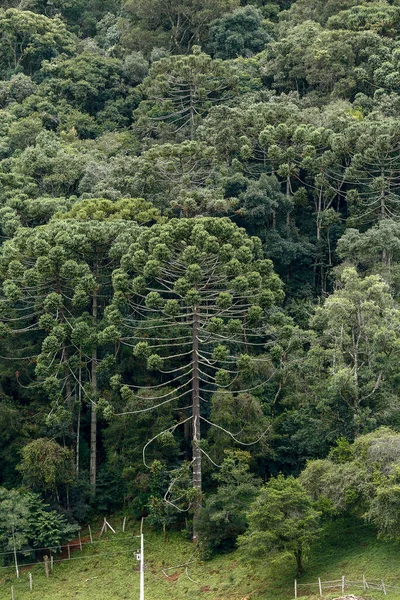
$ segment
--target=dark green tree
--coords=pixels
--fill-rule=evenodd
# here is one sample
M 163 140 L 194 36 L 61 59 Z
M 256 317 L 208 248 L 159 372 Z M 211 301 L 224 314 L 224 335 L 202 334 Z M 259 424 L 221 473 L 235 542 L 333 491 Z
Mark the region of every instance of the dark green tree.
M 221 18 L 211 23 L 209 32 L 208 47 L 210 52 L 215 58 L 230 59 L 240 56 L 248 57 L 262 50 L 267 42 L 271 39 L 263 25 L 263 21 L 261 11 L 252 5 L 236 9 L 233 13 L 226 14 Z
M 215 553 L 234 549 L 237 537 L 245 532 L 247 527 L 247 511 L 257 495 L 261 482 L 250 472 L 249 463 L 251 457 L 250 453 L 241 451 L 228 451 L 219 471 L 213 476 L 218 485 L 217 492 L 208 496 L 199 516 L 198 526 L 203 553 L 208 557 Z

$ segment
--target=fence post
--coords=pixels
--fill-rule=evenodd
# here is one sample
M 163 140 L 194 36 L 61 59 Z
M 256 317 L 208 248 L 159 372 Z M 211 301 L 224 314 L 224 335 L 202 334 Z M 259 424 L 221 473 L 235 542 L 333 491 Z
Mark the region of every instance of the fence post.
M 14 525 L 12 528 L 13 543 L 14 553 L 15 566 L 17 579 L 18 577 L 19 579 L 19 569 L 17 559 L 17 553 L 15 539 L 15 534 Z
M 19 577 L 19 570 L 17 558 L 17 553 L 15 543 L 14 545 L 14 557 L 15 565 L 16 575 L 18 579 Z
M 122 530 L 124 534 L 125 531 L 126 519 L 126 515 L 123 520 L 123 525 Z
M 50 557 L 50 563 L 51 571 L 53 574 L 54 566 L 54 558 L 52 554 Z
M 67 546 L 68 554 L 68 559 L 70 559 L 70 545 Z
M 33 589 L 33 585 L 32 574 L 33 573 L 29 572 L 29 588 L 31 592 Z
M 342 593 L 344 596 L 345 588 L 345 576 L 342 576 Z
M 79 540 L 80 549 L 82 552 L 82 544 L 80 531 L 78 532 Z
M 49 572 L 48 557 L 47 555 L 46 555 L 42 558 L 44 558 L 44 567 L 46 578 L 50 577 L 49 576 Z
M 363 575 L 363 583 L 364 593 L 367 589 L 367 585 L 365 577 L 365 575 Z
M 322 585 L 321 578 L 318 578 L 319 589 L 320 597 L 324 596 L 323 595 L 322 590 Z
M 381 581 L 382 585 L 382 589 L 384 593 L 385 597 L 386 595 L 386 588 L 383 580 Z
M 14 600 L 15 600 L 14 592 L 14 588 L 15 587 L 11 586 L 11 599 Z
M 100 538 L 105 530 L 106 532 L 106 527 L 107 527 L 106 523 L 106 519 L 104 516 L 104 520 L 103 525 L 101 531 L 99 535 Z
M 296 600 L 297 598 L 297 579 L 295 579 L 294 582 L 294 596 Z
M 109 524 L 109 523 L 105 518 L 105 524 L 107 529 L 107 525 L 108 526 L 110 530 L 111 528 L 111 531 L 115 534 L 116 532 L 113 527 Z
M 88 525 L 89 534 L 90 538 L 90 542 L 93 543 L 93 541 L 91 527 L 92 526 Z

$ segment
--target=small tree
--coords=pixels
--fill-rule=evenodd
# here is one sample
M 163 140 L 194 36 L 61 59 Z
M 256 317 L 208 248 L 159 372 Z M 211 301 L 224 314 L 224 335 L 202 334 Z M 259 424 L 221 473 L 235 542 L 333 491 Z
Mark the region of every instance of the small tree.
M 0 487 L 0 548 L 6 552 L 13 550 L 15 553 L 19 551 L 28 552 L 30 548 L 56 547 L 76 534 L 79 529 L 78 525 L 67 521 L 65 517 L 54 510 L 50 510 L 49 506 L 43 502 L 37 494 L 24 492 L 19 490 L 10 490 Z
M 218 490 L 207 498 L 199 517 L 199 529 L 203 551 L 206 556 L 210 554 L 233 549 L 238 536 L 246 531 L 247 525 L 246 513 L 257 495 L 261 482 L 250 471 L 249 462 L 251 457 L 250 453 L 238 450 L 234 451 L 228 451 L 219 471 L 213 477 L 218 483 Z
M 22 449 L 22 460 L 19 468 L 23 475 L 25 483 L 34 490 L 53 495 L 58 497 L 58 489 L 59 485 L 67 485 L 72 482 L 74 477 L 73 462 L 73 453 L 67 448 L 60 445 L 56 442 L 48 439 L 40 438 L 29 443 Z
M 295 556 L 297 568 L 297 577 L 303 572 L 303 558 L 304 552 L 318 535 L 320 513 L 314 509 L 312 499 L 298 480 L 291 476 L 285 479 L 284 475 L 280 475 L 270 480 L 267 485 L 262 488 L 259 496 L 252 505 L 248 515 L 249 529 L 239 540 L 240 545 L 252 554 L 258 556 L 275 552 L 287 552 Z

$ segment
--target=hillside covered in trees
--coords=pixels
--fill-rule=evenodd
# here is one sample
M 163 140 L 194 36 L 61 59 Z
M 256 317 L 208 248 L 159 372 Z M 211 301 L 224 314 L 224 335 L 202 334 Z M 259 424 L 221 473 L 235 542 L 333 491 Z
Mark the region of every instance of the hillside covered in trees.
M 323 522 L 352 515 L 373 524 L 378 535 L 397 540 L 400 528 L 400 1 L 374 0 L 2 0 L 0 6 L 0 544 L 4 553 L 60 545 L 94 516 L 124 510 L 160 530 L 185 529 L 201 546 L 204 558 L 242 546 L 258 556 L 273 551 L 290 552 L 301 574 L 304 551 L 318 539 Z

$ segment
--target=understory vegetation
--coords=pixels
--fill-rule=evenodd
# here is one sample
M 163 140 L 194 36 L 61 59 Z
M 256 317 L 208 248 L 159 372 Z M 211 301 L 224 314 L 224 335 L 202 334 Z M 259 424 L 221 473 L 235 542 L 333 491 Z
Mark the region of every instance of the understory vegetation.
M 251 598 L 292 595 L 292 578 L 320 577 L 320 560 L 336 542 L 336 524 L 353 523 L 382 555 L 393 552 L 400 535 L 400 0 L 3 0 L 0 5 L 0 564 L 5 569 L 28 556 L 34 561 L 77 536 L 87 524 L 110 514 L 125 514 L 133 524 L 143 519 L 156 547 L 162 538 L 178 554 L 191 545 L 205 574 L 215 564 L 232 571 L 232 584 L 222 589 L 216 577 L 216 598 L 246 593 L 247 559 L 259 565 Z M 196 597 L 196 587 L 178 578 L 175 597 Z M 388 571 L 366 559 L 367 576 Z M 354 542 L 342 555 L 357 547 L 361 563 L 364 545 Z M 84 568 L 67 567 L 81 579 Z

